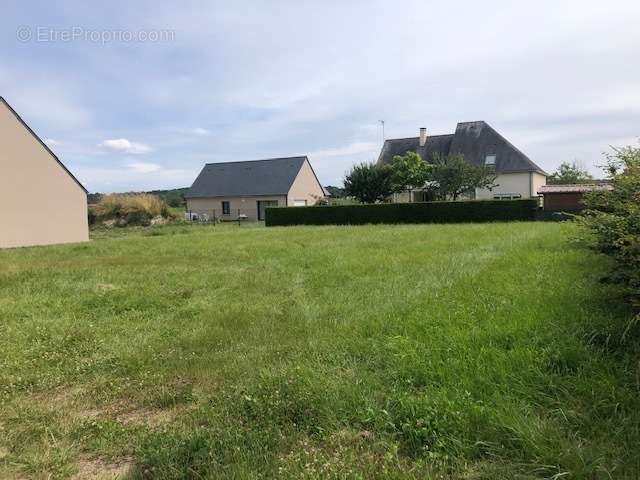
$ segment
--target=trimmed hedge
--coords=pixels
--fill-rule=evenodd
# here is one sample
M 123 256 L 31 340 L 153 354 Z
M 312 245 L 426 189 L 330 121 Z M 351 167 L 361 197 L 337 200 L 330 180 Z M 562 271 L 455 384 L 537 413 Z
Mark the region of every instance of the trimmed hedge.
M 272 207 L 266 209 L 265 226 L 312 225 L 351 225 L 385 223 L 389 224 L 400 223 L 450 223 L 535 220 L 538 202 L 535 198 L 524 200 L 503 200 L 407 203 L 346 205 L 299 207 Z

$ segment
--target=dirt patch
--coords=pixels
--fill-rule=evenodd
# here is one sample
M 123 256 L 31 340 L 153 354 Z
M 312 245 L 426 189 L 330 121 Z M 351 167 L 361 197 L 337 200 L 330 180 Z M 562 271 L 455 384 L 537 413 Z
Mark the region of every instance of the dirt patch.
M 35 401 L 49 410 L 54 410 L 62 413 L 72 419 L 79 418 L 92 418 L 97 417 L 102 413 L 98 409 L 90 407 L 84 396 L 86 391 L 81 387 L 59 387 L 49 391 L 36 394 L 33 398 Z
M 72 476 L 72 480 L 105 480 L 126 479 L 133 471 L 134 467 L 134 463 L 132 459 L 127 457 L 116 461 L 109 461 L 99 458 L 85 457 L 81 457 L 76 464 L 78 470 L 76 474 Z
M 150 428 L 156 428 L 171 423 L 177 417 L 178 411 L 177 409 L 167 410 L 162 410 L 141 409 L 126 412 L 122 412 L 116 417 L 118 421 L 125 425 L 131 424 L 138 425 L 144 425 Z
M 99 413 L 102 416 L 113 419 L 124 425 L 140 425 L 152 428 L 156 428 L 170 423 L 175 420 L 179 413 L 186 408 L 175 407 L 170 409 L 143 408 L 123 400 L 105 406 Z
M 100 291 L 109 291 L 116 290 L 118 287 L 115 285 L 107 283 L 98 283 L 96 286 L 97 290 Z
M 33 400 L 48 410 L 58 412 L 71 421 L 91 419 L 111 419 L 125 425 L 138 425 L 153 429 L 169 424 L 174 421 L 183 412 L 189 409 L 189 406 L 182 404 L 168 408 L 155 408 L 143 407 L 130 401 L 123 399 L 112 402 L 108 404 L 96 406 L 88 398 L 85 390 L 80 387 L 60 387 L 49 391 L 40 393 L 33 396 Z
M 65 405 L 74 402 L 77 398 L 83 394 L 84 390 L 80 387 L 76 386 L 76 387 L 61 386 L 42 392 L 36 393 L 32 396 L 37 402 L 55 405 L 58 404 L 63 404 Z

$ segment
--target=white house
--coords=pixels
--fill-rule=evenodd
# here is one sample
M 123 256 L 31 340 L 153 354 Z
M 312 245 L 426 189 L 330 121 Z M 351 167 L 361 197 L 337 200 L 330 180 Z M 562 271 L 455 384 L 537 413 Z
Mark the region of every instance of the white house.
M 490 189 L 477 189 L 467 195 L 473 199 L 509 199 L 538 197 L 538 191 L 542 185 L 546 184 L 546 173 L 524 154 L 484 121 L 458 123 L 454 134 L 428 136 L 425 128 L 421 128 L 419 136 L 415 137 L 385 140 L 377 163 L 384 164 L 391 163 L 395 155 L 403 155 L 410 151 L 416 152 L 425 162 L 430 162 L 435 155 L 461 154 L 466 161 L 478 165 L 484 165 L 495 170 L 497 187 Z M 419 201 L 423 199 L 424 192 L 415 190 L 412 194 L 412 200 Z M 409 201 L 408 193 L 393 198 L 397 201 Z

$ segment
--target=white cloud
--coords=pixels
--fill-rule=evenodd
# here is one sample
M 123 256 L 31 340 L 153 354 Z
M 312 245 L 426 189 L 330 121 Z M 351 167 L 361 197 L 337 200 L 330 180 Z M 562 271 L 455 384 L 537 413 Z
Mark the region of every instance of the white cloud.
M 199 127 L 192 129 L 191 132 L 193 135 L 200 136 L 208 136 L 212 133 L 209 130 Z
M 118 139 L 112 139 L 104 140 L 99 146 L 112 150 L 119 152 L 133 154 L 143 154 L 148 153 L 152 151 L 151 147 L 147 145 L 142 143 L 132 142 L 124 138 Z
M 142 162 L 134 162 L 126 165 L 127 167 L 137 173 L 149 173 L 156 172 L 162 169 L 160 165 L 152 163 Z
M 134 189 L 135 182 L 180 186 L 191 182 L 204 161 L 256 158 L 308 153 L 322 183 L 337 183 L 354 162 L 377 159 L 382 132 L 377 120 L 385 119 L 386 138 L 416 136 L 418 127 L 426 126 L 430 134 L 452 133 L 458 121 L 484 119 L 546 170 L 553 171 L 561 161 L 578 158 L 592 167 L 602 162 L 601 152 L 612 145 L 635 143 L 640 133 L 640 62 L 634 62 L 640 43 L 640 2 L 632 0 L 605 3 L 592 0 L 541 1 L 528 3 L 497 0 L 452 2 L 415 0 L 396 2 L 326 2 L 320 10 L 304 2 L 282 0 L 277 8 L 257 2 L 246 10 L 233 3 L 196 1 L 198 8 L 183 9 L 170 2 L 159 2 L 141 18 L 141 29 L 165 24 L 178 32 L 175 42 L 155 44 L 143 58 L 136 49 L 121 49 L 115 44 L 98 49 L 87 41 L 74 43 L 73 52 L 62 49 L 54 62 L 41 62 L 42 44 L 1 43 L 0 91 L 43 138 L 64 138 L 65 162 L 76 159 L 79 167 L 110 169 L 112 188 Z M 153 161 L 163 167 L 151 173 L 139 173 L 125 166 L 152 148 L 125 138 L 141 139 L 154 147 Z M 105 23 L 118 23 L 118 19 L 137 15 L 135 8 L 120 0 L 115 0 L 117 16 L 103 19 Z M 68 7 L 50 22 L 72 22 L 90 12 Z M 16 29 L 19 8 L 0 18 L 0 25 Z M 102 172 L 91 171 L 91 181 L 102 186 Z M 166 74 L 167 63 L 177 64 L 175 73 Z M 120 160 L 104 152 L 121 153 Z M 182 61 L 173 62 L 179 49 Z

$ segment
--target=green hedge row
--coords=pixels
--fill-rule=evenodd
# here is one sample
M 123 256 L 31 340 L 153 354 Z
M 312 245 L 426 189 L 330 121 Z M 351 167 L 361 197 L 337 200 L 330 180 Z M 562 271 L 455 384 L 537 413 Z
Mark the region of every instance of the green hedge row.
M 274 207 L 266 209 L 265 225 L 270 226 L 309 225 L 349 225 L 384 223 L 390 224 L 399 223 L 450 223 L 534 220 L 538 203 L 536 199 L 502 200 L 410 203 L 346 205 L 301 207 Z

